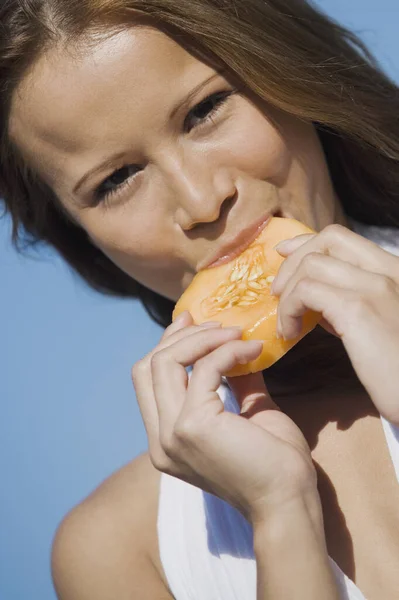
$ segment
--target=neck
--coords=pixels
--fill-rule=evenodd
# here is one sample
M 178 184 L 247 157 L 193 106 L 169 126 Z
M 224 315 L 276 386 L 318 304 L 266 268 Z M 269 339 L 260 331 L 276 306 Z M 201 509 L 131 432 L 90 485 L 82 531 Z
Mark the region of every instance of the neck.
M 285 414 L 289 416 L 302 431 L 311 449 L 315 448 L 318 442 L 320 432 L 331 422 L 335 423 L 338 429 L 349 430 L 352 424 L 359 419 L 369 416 L 379 418 L 379 413 L 355 373 L 341 341 L 318 327 L 309 334 L 272 367 L 263 372 L 264 380 L 273 399 Z
M 362 387 L 351 364 L 341 340 L 330 334 L 318 326 L 295 346 L 281 359 L 271 367 L 263 372 L 265 382 L 272 396 L 277 403 L 287 401 L 305 395 L 309 397 L 319 398 L 331 394 L 344 393 L 350 390 L 358 390 Z

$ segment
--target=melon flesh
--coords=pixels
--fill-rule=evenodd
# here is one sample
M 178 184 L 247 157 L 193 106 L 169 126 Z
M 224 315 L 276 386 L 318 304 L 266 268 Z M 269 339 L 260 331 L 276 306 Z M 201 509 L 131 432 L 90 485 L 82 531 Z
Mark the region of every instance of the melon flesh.
M 273 281 L 284 259 L 274 248 L 280 241 L 314 231 L 295 219 L 273 217 L 260 234 L 242 254 L 231 261 L 222 265 L 205 269 L 199 272 L 177 302 L 173 314 L 173 319 L 186 310 L 190 311 L 195 324 L 199 325 L 207 321 L 219 321 L 224 327 L 239 326 L 243 329 L 242 340 L 263 340 L 263 349 L 258 358 L 243 365 L 238 365 L 225 376 L 231 377 L 255 372 L 268 368 L 277 361 L 318 324 L 321 318 L 321 314 L 308 311 L 303 317 L 302 331 L 295 339 L 285 341 L 276 337 L 278 297 L 272 296 L 270 290 Z

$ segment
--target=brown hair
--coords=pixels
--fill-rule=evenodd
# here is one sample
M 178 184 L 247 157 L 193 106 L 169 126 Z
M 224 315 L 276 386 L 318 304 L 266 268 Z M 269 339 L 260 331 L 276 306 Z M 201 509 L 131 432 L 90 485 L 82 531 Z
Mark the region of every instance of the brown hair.
M 163 30 L 184 47 L 199 57 L 225 67 L 258 98 L 316 125 L 324 149 L 335 189 L 348 215 L 364 223 L 399 226 L 399 126 L 399 90 L 381 70 L 358 38 L 303 0 L 5 0 L 0 6 L 0 191 L 13 222 L 13 241 L 20 250 L 24 242 L 28 244 L 44 241 L 54 247 L 87 283 L 103 293 L 139 298 L 152 318 L 165 327 L 170 323 L 173 303 L 139 284 L 122 272 L 91 243 L 86 233 L 65 215 L 53 193 L 22 160 L 7 134 L 10 103 L 17 85 L 40 54 L 55 43 L 75 44 L 95 30 L 104 32 L 136 25 L 143 21 Z

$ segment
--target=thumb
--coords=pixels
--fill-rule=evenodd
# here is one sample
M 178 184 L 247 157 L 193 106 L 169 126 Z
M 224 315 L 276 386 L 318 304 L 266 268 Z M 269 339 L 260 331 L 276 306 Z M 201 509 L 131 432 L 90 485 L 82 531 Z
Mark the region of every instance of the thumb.
M 240 414 L 248 418 L 258 412 L 270 409 L 275 410 L 281 410 L 278 406 L 272 399 L 267 389 L 263 378 L 262 371 L 234 377 L 227 377 L 227 381 L 230 388 L 235 396 L 240 408 Z

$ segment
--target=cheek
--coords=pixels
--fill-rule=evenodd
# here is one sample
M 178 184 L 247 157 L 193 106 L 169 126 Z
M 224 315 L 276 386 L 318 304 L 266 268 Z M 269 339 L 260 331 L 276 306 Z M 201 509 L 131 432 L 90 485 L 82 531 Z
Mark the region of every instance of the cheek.
M 255 179 L 266 180 L 275 185 L 280 185 L 285 179 L 290 168 L 292 160 L 291 153 L 283 138 L 265 117 L 254 110 L 249 110 L 243 122 L 243 126 L 236 130 L 235 135 L 229 140 L 230 152 L 238 168 Z
M 130 208 L 125 208 L 122 214 L 117 215 L 117 211 L 111 211 L 101 216 L 94 210 L 89 217 L 86 213 L 84 226 L 93 242 L 115 265 L 132 278 L 148 288 L 175 302 L 193 279 L 193 273 L 188 271 L 185 262 L 177 257 L 173 247 L 173 235 L 165 226 L 165 214 L 155 220 L 154 210 L 140 214 Z
M 119 230 L 119 236 L 111 237 L 109 230 L 106 237 L 93 237 L 93 241 L 112 262 L 130 277 L 150 289 L 172 300 L 176 300 L 182 292 L 181 280 L 184 272 L 171 251 L 167 247 L 166 239 L 161 240 L 160 235 L 143 235 L 142 231 L 136 235 Z
M 80 221 L 82 225 L 96 245 L 98 245 L 111 251 L 116 251 L 141 254 L 147 247 L 151 248 L 152 244 L 156 239 L 156 235 L 151 233 L 156 231 L 159 235 L 159 229 L 144 211 L 137 212 L 137 207 L 128 198 L 125 203 L 119 206 L 115 205 L 108 208 L 100 205 L 89 210 Z
M 134 264 L 147 269 L 153 265 L 162 262 L 163 266 L 170 255 L 169 245 L 170 239 L 162 224 L 162 218 L 159 223 L 154 221 L 154 215 L 142 212 L 138 214 L 137 209 L 128 203 L 119 209 L 115 207 L 105 210 L 99 207 L 93 209 L 90 215 L 85 215 L 83 226 L 95 245 L 101 249 L 110 259 L 122 269 L 130 274 Z

